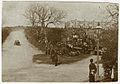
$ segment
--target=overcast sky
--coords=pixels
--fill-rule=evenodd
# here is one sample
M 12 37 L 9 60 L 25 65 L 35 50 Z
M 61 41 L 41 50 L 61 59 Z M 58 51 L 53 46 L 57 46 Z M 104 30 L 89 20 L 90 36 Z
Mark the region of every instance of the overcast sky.
M 61 9 L 67 12 L 67 16 L 65 20 L 72 20 L 76 19 L 81 20 L 85 20 L 83 19 L 90 21 L 95 20 L 99 21 L 103 20 L 106 14 L 105 8 L 108 3 L 87 3 L 83 2 L 85 3 L 81 2 L 40 2 L 38 3 L 45 4 Z M 3 11 L 2 9 L 3 13 L 2 18 L 3 22 L 3 26 L 12 26 L 25 25 L 29 25 L 29 23 L 23 15 L 25 10 L 29 5 L 33 3 L 33 2 L 18 1 L 16 2 L 11 1 L 7 2 L 9 1 L 4 1 L 3 4 Z

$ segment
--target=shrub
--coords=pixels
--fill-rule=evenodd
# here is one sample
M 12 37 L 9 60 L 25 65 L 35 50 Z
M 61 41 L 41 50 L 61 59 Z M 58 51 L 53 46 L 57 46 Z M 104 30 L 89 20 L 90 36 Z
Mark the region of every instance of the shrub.
M 10 34 L 11 30 L 9 27 L 6 27 L 2 28 L 2 43 L 4 43 L 9 34 Z

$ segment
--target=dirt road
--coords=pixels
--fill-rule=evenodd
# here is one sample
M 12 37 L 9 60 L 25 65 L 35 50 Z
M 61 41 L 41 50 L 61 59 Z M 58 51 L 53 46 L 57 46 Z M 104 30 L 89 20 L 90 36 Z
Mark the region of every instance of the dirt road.
M 23 68 L 30 66 L 31 66 L 32 62 L 32 55 L 36 53 L 42 53 L 36 49 L 34 49 L 36 48 L 32 46 L 27 40 L 24 33 L 24 30 L 18 30 L 20 31 L 15 31 L 11 32 L 7 39 L 6 40 L 2 47 L 2 58 L 3 62 L 2 60 L 3 66 L 2 65 L 3 71 L 9 70 L 13 70 Z M 21 44 L 21 46 L 18 46 L 14 45 L 15 40 L 19 40 Z
M 88 80 L 88 71 L 89 59 L 91 58 L 96 59 L 96 56 L 92 56 L 83 60 L 72 64 L 68 64 L 60 65 L 56 67 L 54 65 L 40 64 L 32 64 L 32 58 L 33 54 L 41 53 L 43 52 L 39 51 L 34 47 L 30 44 L 29 43 L 25 37 L 24 30 L 19 30 L 21 31 L 13 31 L 6 40 L 4 44 L 3 43 L 3 48 L 2 53 L 3 51 L 2 60 L 2 68 L 3 72 L 2 73 L 3 81 L 11 81 L 16 82 L 21 81 L 28 82 L 32 81 L 33 82 L 44 81 L 53 82 L 57 81 L 57 82 L 61 81 L 63 82 L 68 81 L 75 82 L 80 81 L 84 81 Z M 21 46 L 14 46 L 14 41 L 16 40 L 20 40 Z

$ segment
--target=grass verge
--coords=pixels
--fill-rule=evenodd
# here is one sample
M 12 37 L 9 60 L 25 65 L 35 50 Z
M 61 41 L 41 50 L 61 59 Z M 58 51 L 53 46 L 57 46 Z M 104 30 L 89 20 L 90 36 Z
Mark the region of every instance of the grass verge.
M 92 55 L 89 54 L 82 54 L 78 56 L 63 56 L 59 58 L 61 63 L 64 64 L 68 64 L 76 62 L 89 57 Z M 36 57 L 34 56 L 40 57 L 38 59 L 40 60 L 39 64 L 53 64 L 51 59 L 49 55 L 47 56 L 39 54 L 33 56 Z

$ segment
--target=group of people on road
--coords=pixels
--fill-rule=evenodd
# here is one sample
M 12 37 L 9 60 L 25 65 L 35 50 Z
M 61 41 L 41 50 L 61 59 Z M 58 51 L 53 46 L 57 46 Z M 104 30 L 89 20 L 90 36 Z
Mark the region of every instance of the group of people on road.
M 103 81 L 108 81 L 106 82 L 111 81 L 112 81 L 111 77 L 112 73 L 112 66 L 110 69 L 110 65 L 106 67 L 108 68 L 104 69 L 104 78 L 99 80 L 95 80 L 95 78 L 97 70 L 95 63 L 93 63 L 93 59 L 90 59 L 89 70 L 89 82 Z

